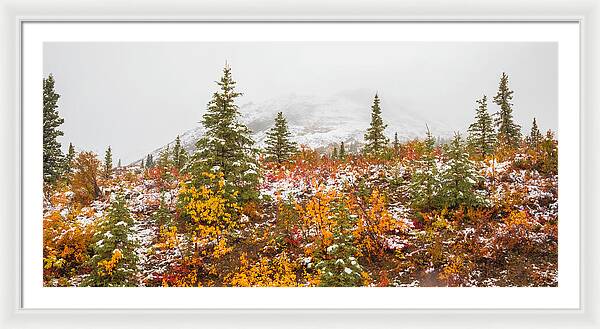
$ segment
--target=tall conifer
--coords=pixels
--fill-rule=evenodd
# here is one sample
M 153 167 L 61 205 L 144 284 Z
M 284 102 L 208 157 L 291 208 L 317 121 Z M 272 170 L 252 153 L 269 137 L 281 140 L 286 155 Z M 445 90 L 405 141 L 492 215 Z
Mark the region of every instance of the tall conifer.
M 231 68 L 226 64 L 223 70 L 223 75 L 218 82 L 219 90 L 215 92 L 201 121 L 206 131 L 204 135 L 196 144 L 196 151 L 194 155 L 191 170 L 195 183 L 203 184 L 204 172 L 222 173 L 226 184 L 226 188 L 231 195 L 236 191 L 238 202 L 258 198 L 258 176 L 257 153 L 249 128 L 240 122 L 240 113 L 235 101 L 242 94 L 234 90 L 236 83 L 233 79 L 231 73 Z
M 182 147 L 181 142 L 179 135 L 178 135 L 175 141 L 175 144 L 173 150 L 173 161 L 175 166 L 179 171 L 183 168 L 186 163 L 188 156 L 186 150 Z
M 297 144 L 291 140 L 291 135 L 285 118 L 282 112 L 279 111 L 275 119 L 275 125 L 271 130 L 267 132 L 266 145 L 265 153 L 270 161 L 274 161 L 280 163 L 284 162 L 290 159 L 291 156 L 297 152 Z
M 384 151 L 389 142 L 387 137 L 384 135 L 384 131 L 387 125 L 383 123 L 383 120 L 381 116 L 380 100 L 377 93 L 375 95 L 371 109 L 371 121 L 370 126 L 367 131 L 364 137 L 365 139 L 366 145 L 364 149 L 364 153 L 368 155 L 381 155 Z
M 539 130 L 536 120 L 534 117 L 531 130 L 529 135 L 527 138 L 527 142 L 529 146 L 533 148 L 537 148 L 542 142 L 544 138 L 544 137 Z
M 109 178 L 112 172 L 113 167 L 112 166 L 112 151 L 110 145 L 105 152 L 104 170 L 104 174 L 105 178 Z
M 343 141 L 340 144 L 339 154 L 339 158 L 342 160 L 344 160 L 346 156 L 345 145 Z
M 467 140 L 471 150 L 481 158 L 491 154 L 494 150 L 496 139 L 493 120 L 487 109 L 487 96 L 484 95 L 481 99 L 477 100 L 478 107 L 476 110 L 475 122 L 470 125 L 468 129 L 469 135 Z
M 65 167 L 64 156 L 61 150 L 61 145 L 57 138 L 63 136 L 63 132 L 59 130 L 59 126 L 64 123 L 64 119 L 60 117 L 57 109 L 57 105 L 60 95 L 55 92 L 55 81 L 53 75 L 51 74 L 43 80 L 43 176 L 44 182 L 54 184 L 61 176 Z
M 494 98 L 494 103 L 498 105 L 501 109 L 497 113 L 496 123 L 498 130 L 497 140 L 501 147 L 516 147 L 520 143 L 521 137 L 521 127 L 514 122 L 513 116 L 512 101 L 514 92 L 510 90 L 508 84 L 509 78 L 507 74 L 503 72 L 500 80 L 498 92 Z

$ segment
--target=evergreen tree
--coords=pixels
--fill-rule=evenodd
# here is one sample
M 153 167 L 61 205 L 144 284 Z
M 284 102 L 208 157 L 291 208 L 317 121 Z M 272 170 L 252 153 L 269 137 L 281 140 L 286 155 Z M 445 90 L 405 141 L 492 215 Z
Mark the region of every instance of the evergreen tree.
M 48 77 L 43 80 L 43 177 L 45 183 L 54 184 L 61 176 L 65 167 L 64 160 L 64 156 L 61 150 L 61 145 L 57 138 L 63 136 L 63 132 L 58 129 L 61 124 L 64 123 L 64 119 L 60 117 L 57 110 L 58 106 L 57 104 L 60 96 L 54 89 L 55 83 L 54 77 L 51 73 Z
M 121 168 L 121 159 L 118 159 L 118 162 L 117 167 L 120 168 Z
M 460 206 L 474 206 L 481 203 L 481 198 L 475 190 L 475 186 L 481 178 L 475 169 L 473 163 L 469 160 L 469 156 L 463 145 L 460 134 L 456 133 L 447 150 L 448 158 L 447 166 L 442 174 L 443 202 L 446 207 L 452 208 L 456 208 Z
M 336 146 L 334 146 L 332 154 L 332 158 L 335 159 L 339 158 L 338 157 L 338 151 Z
M 110 146 L 109 146 L 105 153 L 104 170 L 104 174 L 105 178 L 110 178 L 110 176 L 112 172 L 113 167 L 112 166 L 112 151 Z
M 74 147 L 72 143 L 69 143 L 69 146 L 67 155 L 65 161 L 65 172 L 67 176 L 71 174 L 73 170 L 73 162 L 75 158 L 75 151 Z
M 151 169 L 149 168 L 153 168 L 155 164 L 154 163 L 153 155 L 152 154 L 148 154 L 147 156 L 146 163 L 146 168 Z
M 267 160 L 274 161 L 281 163 L 289 160 L 291 156 L 297 153 L 297 144 L 290 139 L 291 137 L 286 120 L 282 112 L 279 112 L 275 119 L 275 125 L 271 130 L 267 132 L 266 147 Z
M 496 123 L 498 130 L 497 141 L 501 146 L 516 147 L 520 143 L 521 137 L 521 127 L 513 121 L 513 113 L 511 101 L 513 97 L 513 91 L 508 88 L 508 75 L 503 71 L 499 86 L 499 90 L 494 98 L 494 103 L 500 107 L 500 111 L 497 114 Z
M 540 171 L 548 174 L 557 175 L 558 173 L 558 147 L 557 142 L 555 139 L 554 134 L 551 130 L 547 130 L 546 136 L 541 143 L 541 148 L 544 154 L 542 166 Z
M 469 132 L 468 143 L 473 152 L 482 158 L 484 158 L 493 152 L 496 140 L 492 117 L 487 110 L 487 96 L 484 95 L 481 100 L 477 100 L 478 107 L 476 111 L 475 122 L 470 125 L 468 131 Z
M 250 136 L 251 132 L 246 126 L 239 121 L 240 115 L 235 99 L 243 94 L 234 91 L 236 82 L 232 78 L 230 67 L 226 64 L 223 71 L 223 75 L 218 83 L 219 91 L 215 92 L 208 106 L 207 112 L 203 116 L 202 123 L 206 131 L 204 135 L 196 144 L 196 150 L 190 170 L 192 175 L 194 185 L 202 184 L 205 179 L 204 172 L 222 172 L 228 194 L 237 194 L 237 200 L 243 202 L 258 197 L 258 178 L 257 151 L 254 147 L 254 142 Z
M 529 146 L 533 148 L 537 148 L 542 142 L 544 138 L 545 137 L 541 134 L 537 125 L 536 119 L 534 117 L 533 121 L 532 126 L 530 133 L 530 134 L 527 138 L 527 142 Z
M 160 151 L 158 160 L 157 164 L 159 168 L 167 170 L 167 169 L 171 167 L 171 161 L 170 156 L 171 154 L 169 146 L 167 145 L 168 146 L 164 149 Z
M 137 286 L 136 276 L 138 269 L 136 264 L 137 258 L 135 251 L 136 244 L 131 238 L 133 221 L 127 208 L 125 200 L 119 193 L 111 204 L 106 217 L 101 220 L 93 239 L 94 243 L 93 246 L 94 256 L 89 260 L 93 272 L 81 283 L 85 286 L 98 286 L 102 287 L 119 286 Z
M 435 147 L 435 140 L 427 127 L 427 137 L 424 143 L 424 151 L 421 157 L 413 163 L 414 170 L 409 187 L 411 204 L 414 209 L 427 211 L 438 207 L 441 187 L 441 178 L 437 166 L 434 145 Z
M 363 281 L 362 276 L 363 268 L 358 262 L 357 257 L 359 253 L 358 249 L 354 246 L 354 237 L 352 230 L 356 223 L 356 215 L 351 215 L 346 204 L 343 200 L 334 201 L 334 214 L 333 243 L 326 249 L 326 253 L 323 260 L 319 261 L 315 266 L 321 273 L 319 285 L 325 287 L 342 287 L 363 286 Z
M 181 170 L 185 165 L 187 161 L 188 155 L 186 151 L 181 145 L 180 137 L 178 136 L 177 136 L 174 147 L 173 152 L 173 158 L 174 166 L 179 170 Z
M 145 169 L 145 166 L 144 159 L 142 159 L 140 164 L 140 168 Z
M 364 136 L 366 144 L 364 149 L 364 153 L 368 155 L 374 155 L 378 156 L 382 154 L 388 144 L 388 139 L 384 136 L 384 131 L 387 125 L 383 123 L 381 116 L 380 100 L 377 93 L 374 98 L 372 107 L 371 108 L 371 122 L 366 134 Z
M 344 160 L 346 156 L 345 146 L 343 140 L 340 144 L 339 157 L 342 160 Z
M 397 132 L 394 133 L 394 137 L 393 146 L 394 152 L 398 153 L 399 151 L 400 144 L 399 141 Z

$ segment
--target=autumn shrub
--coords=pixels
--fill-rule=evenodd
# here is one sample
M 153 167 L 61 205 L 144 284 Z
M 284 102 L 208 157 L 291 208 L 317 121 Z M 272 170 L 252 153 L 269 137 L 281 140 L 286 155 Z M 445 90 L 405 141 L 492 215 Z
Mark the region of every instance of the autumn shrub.
M 257 261 L 253 262 L 249 260 L 247 253 L 243 253 L 239 258 L 240 265 L 237 271 L 233 274 L 227 276 L 225 280 L 225 285 L 240 287 L 293 287 L 298 286 L 296 271 L 298 268 L 298 264 L 294 263 L 285 252 L 284 252 L 272 258 L 262 257 Z
M 200 248 L 204 249 L 211 241 L 220 239 L 225 232 L 235 227 L 239 224 L 239 216 L 241 209 L 239 205 L 235 202 L 237 192 L 229 193 L 225 188 L 225 182 L 222 174 L 218 173 L 203 173 L 203 175 L 210 183 L 196 187 L 190 183 L 181 183 L 178 199 L 180 209 L 185 216 L 190 219 L 189 225 L 191 228 L 191 240 L 194 244 L 196 249 Z
M 70 278 L 78 274 L 82 274 L 86 272 L 85 265 L 90 256 L 90 246 L 94 232 L 94 224 L 84 225 L 76 220 L 76 213 L 69 212 L 64 218 L 59 211 L 54 211 L 44 215 L 43 226 L 43 238 L 44 246 L 43 255 L 44 269 L 43 271 L 45 284 L 50 284 L 51 279 Z
M 371 194 L 366 200 L 358 199 L 351 205 L 351 209 L 358 214 L 357 226 L 353 233 L 357 239 L 357 244 L 371 256 L 381 256 L 384 252 L 386 248 L 386 235 L 396 230 L 402 230 L 406 229 L 406 224 L 393 218 L 391 214 L 387 209 L 386 197 L 378 190 L 374 189 Z
M 314 242 L 308 252 L 310 255 L 314 250 L 318 251 L 322 250 L 331 244 L 333 236 L 332 230 L 334 223 L 332 213 L 331 202 L 338 196 L 334 190 L 326 191 L 322 188 L 304 204 L 296 204 L 296 210 L 301 215 L 301 219 L 303 236 L 306 241 Z
M 82 205 L 86 205 L 100 196 L 100 187 L 99 183 L 100 169 L 100 161 L 94 153 L 90 152 L 80 152 L 74 161 L 72 179 L 71 178 L 73 192 L 75 193 L 75 201 L 80 203 Z

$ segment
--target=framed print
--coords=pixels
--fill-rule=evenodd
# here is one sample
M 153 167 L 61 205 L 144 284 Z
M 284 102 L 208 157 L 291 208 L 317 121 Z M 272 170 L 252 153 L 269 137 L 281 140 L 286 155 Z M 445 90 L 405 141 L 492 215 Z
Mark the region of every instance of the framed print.
M 6 317 L 18 327 L 32 314 L 62 312 L 77 317 L 83 314 L 148 315 L 159 327 L 183 313 L 186 326 L 203 316 L 221 325 L 229 313 L 238 315 L 274 325 L 284 317 L 313 316 L 324 321 L 340 321 L 387 326 L 406 315 L 409 325 L 418 325 L 425 314 L 499 322 L 505 324 L 559 326 L 568 322 L 584 327 L 593 325 L 593 287 L 586 277 L 596 262 L 587 258 L 595 242 L 585 237 L 593 232 L 590 163 L 587 148 L 591 146 L 589 105 L 598 100 L 590 91 L 597 63 L 587 53 L 596 43 L 586 38 L 593 33 L 594 16 L 541 19 L 460 19 L 253 17 L 235 19 L 218 16 L 174 19 L 95 19 L 19 17 L 16 82 L 18 184 L 14 223 L 16 254 L 14 314 Z M 320 323 L 297 322 L 319 328 Z

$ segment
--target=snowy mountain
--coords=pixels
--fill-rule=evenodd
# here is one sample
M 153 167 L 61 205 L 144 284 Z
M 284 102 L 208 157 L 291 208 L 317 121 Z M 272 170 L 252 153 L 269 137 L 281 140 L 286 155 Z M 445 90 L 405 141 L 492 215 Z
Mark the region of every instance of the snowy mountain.
M 274 119 L 278 111 L 283 112 L 295 141 L 300 145 L 322 150 L 344 141 L 348 150 L 352 151 L 361 146 L 364 141 L 363 137 L 370 122 L 370 110 L 372 97 L 358 97 L 352 93 L 343 93 L 328 98 L 305 95 L 292 94 L 272 99 L 262 102 L 249 102 L 240 106 L 242 121 L 254 132 L 253 137 L 259 147 L 263 147 L 266 139 L 266 133 L 273 125 Z M 427 124 L 433 135 L 439 138 L 446 138 L 452 136 L 452 130 L 442 122 L 430 120 L 401 108 L 393 108 L 384 102 L 382 104 L 382 116 L 387 125 L 386 135 L 392 140 L 396 131 L 400 140 L 404 140 L 416 138 L 424 138 Z M 196 141 L 204 135 L 204 128 L 200 125 L 180 135 L 182 144 L 189 153 L 194 150 Z M 166 145 L 151 152 L 155 159 Z M 167 144 L 172 148 L 174 141 Z

